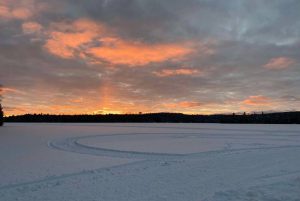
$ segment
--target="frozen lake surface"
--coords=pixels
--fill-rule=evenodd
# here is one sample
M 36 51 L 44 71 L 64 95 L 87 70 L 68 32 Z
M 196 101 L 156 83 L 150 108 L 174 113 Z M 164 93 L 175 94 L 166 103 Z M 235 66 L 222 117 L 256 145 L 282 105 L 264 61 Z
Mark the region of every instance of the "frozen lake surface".
M 258 125 L 206 124 L 6 124 L 0 131 L 0 201 L 120 201 L 300 201 L 300 125 Z

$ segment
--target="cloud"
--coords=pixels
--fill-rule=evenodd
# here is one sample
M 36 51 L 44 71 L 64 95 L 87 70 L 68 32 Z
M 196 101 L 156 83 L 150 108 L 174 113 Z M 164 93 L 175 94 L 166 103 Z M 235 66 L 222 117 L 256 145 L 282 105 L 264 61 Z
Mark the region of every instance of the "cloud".
M 73 58 L 77 55 L 75 55 L 77 48 L 78 48 L 82 45 L 91 41 L 93 35 L 94 34 L 90 32 L 78 33 L 67 33 L 57 32 L 53 32 L 51 33 L 50 34 L 50 38 L 46 43 L 44 47 L 51 53 L 57 56 L 64 58 Z
M 191 48 L 184 44 L 177 43 L 171 44 L 173 43 L 167 44 L 146 44 L 136 41 L 125 41 L 121 39 L 116 39 L 108 43 L 104 43 L 103 46 L 98 47 L 94 47 L 88 50 L 87 53 L 92 55 L 101 60 L 117 65 L 140 66 L 146 65 L 150 63 L 154 63 L 163 62 L 168 60 L 172 60 L 174 61 L 179 60 L 183 58 L 192 52 Z
M 68 59 L 73 58 L 77 58 L 86 59 L 86 61 L 92 61 L 96 63 L 107 62 L 113 65 L 142 66 L 151 63 L 163 62 L 169 60 L 177 61 L 194 51 L 189 43 L 169 43 L 149 44 L 136 41 L 125 40 L 117 36 L 103 24 L 86 19 L 80 19 L 70 23 L 57 23 L 53 24 L 47 34 L 48 39 L 44 47 L 51 53 L 57 56 Z
M 250 96 L 246 99 L 243 102 L 242 100 L 242 104 L 252 106 L 265 106 L 270 105 L 272 104 L 272 100 L 270 98 L 260 95 L 256 96 Z
M 80 47 L 91 42 L 103 32 L 103 26 L 92 21 L 87 19 L 79 19 L 71 23 L 64 22 L 58 23 L 53 23 L 50 27 L 46 34 L 48 38 L 44 46 L 49 52 L 57 56 L 64 58 L 72 58 L 76 57 L 76 52 L 81 51 L 86 51 L 83 46 L 83 50 L 80 49 Z
M 25 93 L 17 89 L 5 87 L 1 87 L 0 85 L 0 94 L 1 96 L 5 94 L 12 93 L 19 94 L 23 94 Z
M 22 29 L 24 34 L 29 34 L 40 33 L 43 27 L 42 26 L 42 25 L 36 22 L 24 22 L 22 25 Z
M 295 64 L 295 60 L 287 57 L 279 57 L 275 58 L 272 58 L 268 63 L 263 66 L 268 69 L 272 69 L 276 70 L 285 69 L 289 67 L 294 64 Z
M 49 9 L 48 3 L 37 0 L 5 0 L 0 2 L 0 20 L 18 20 L 25 21 L 29 19 L 34 17 L 34 16 L 39 14 L 40 12 L 44 12 Z
M 4 18 L 5 19 L 14 19 L 25 20 L 31 17 L 32 15 L 31 11 L 29 9 L 20 7 L 14 8 L 10 8 L 4 5 L 1 5 L 0 3 L 0 17 Z
M 6 18 L 11 17 L 11 12 L 8 7 L 5 6 L 0 4 L 0 17 L 2 18 Z
M 299 39 L 300 35 L 300 1 L 276 1 L 270 6 L 267 0 L 251 1 L 229 0 L 225 2 L 216 0 L 205 1 L 159 0 L 116 0 L 112 1 L 96 0 L 0 0 L 0 84 L 27 93 L 23 94 L 10 92 L 5 93 L 4 106 L 11 108 L 20 108 L 19 113 L 24 112 L 93 113 L 93 111 L 146 112 L 174 111 L 193 113 L 227 113 L 240 111 L 242 106 L 244 111 L 263 110 L 288 110 L 300 108 L 300 101 L 295 101 L 300 91 L 300 74 L 298 62 L 300 47 Z M 101 88 L 106 84 L 109 85 L 113 94 L 109 97 Z M 249 97 L 253 94 L 260 94 L 270 99 L 264 101 Z M 187 107 L 194 105 L 180 102 L 196 102 L 204 105 L 197 107 Z M 270 69 L 285 69 L 271 74 Z M 170 103 L 172 108 L 165 108 L 163 103 Z M 284 99 L 279 97 L 291 97 Z M 293 64 L 289 59 L 294 60 Z M 282 57 L 287 59 L 277 59 Z M 270 105 L 266 105 L 269 100 Z
M 29 9 L 23 8 L 15 8 L 17 9 L 13 9 L 11 12 L 12 17 L 18 19 L 25 20 L 31 17 L 32 15 L 31 11 Z
M 282 101 L 286 102 L 289 101 L 293 102 L 296 101 L 294 102 L 298 101 L 299 103 L 300 99 L 300 98 L 296 96 L 288 95 L 287 96 L 283 96 L 281 97 Z
M 181 109 L 194 108 L 203 106 L 204 104 L 199 102 L 193 101 L 181 101 L 183 102 L 171 103 L 167 103 L 163 104 L 163 106 L 169 109 L 176 109 L 180 108 Z
M 186 75 L 197 76 L 202 75 L 202 72 L 200 70 L 196 69 L 185 68 L 181 68 L 179 69 L 161 69 L 163 70 L 153 72 L 156 76 L 161 77 L 166 77 L 182 75 Z
M 26 20 L 32 16 L 33 14 L 33 13 L 30 9 L 25 6 L 23 6 L 19 3 L 21 2 L 13 2 L 5 1 L 0 3 L 0 17 L 7 20 L 15 19 L 22 20 Z
M 75 103 L 83 103 L 84 101 L 85 100 L 81 97 L 80 97 L 78 98 L 77 98 L 70 100 L 70 102 Z

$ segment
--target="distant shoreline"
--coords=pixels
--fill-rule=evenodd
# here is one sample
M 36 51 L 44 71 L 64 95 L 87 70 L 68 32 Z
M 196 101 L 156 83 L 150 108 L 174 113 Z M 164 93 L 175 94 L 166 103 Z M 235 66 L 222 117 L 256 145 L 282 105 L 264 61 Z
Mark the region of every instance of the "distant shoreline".
M 203 115 L 192 115 L 177 113 L 160 113 L 138 114 L 117 114 L 95 115 L 58 115 L 36 114 L 30 114 L 15 116 L 5 117 L 3 121 L 8 122 L 36 123 L 222 123 L 245 124 L 300 124 L 300 112 L 275 112 L 277 113 L 257 114 L 245 114 Z

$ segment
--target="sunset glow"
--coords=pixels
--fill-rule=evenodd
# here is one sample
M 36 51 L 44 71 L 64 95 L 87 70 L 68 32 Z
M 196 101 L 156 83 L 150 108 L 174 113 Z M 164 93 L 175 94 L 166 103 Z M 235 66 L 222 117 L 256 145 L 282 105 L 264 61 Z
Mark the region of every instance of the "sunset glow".
M 87 114 L 167 112 L 179 112 L 191 114 L 203 114 L 268 111 L 290 111 L 300 109 L 300 61 L 299 57 L 300 45 L 298 3 L 283 2 L 266 6 L 262 1 L 255 3 L 238 3 L 195 1 L 131 1 L 107 0 L 74 2 L 69 0 L 2 0 L 0 4 L 0 79 L 2 102 L 6 116 L 31 113 L 68 114 Z M 251 4 L 251 13 L 248 8 Z

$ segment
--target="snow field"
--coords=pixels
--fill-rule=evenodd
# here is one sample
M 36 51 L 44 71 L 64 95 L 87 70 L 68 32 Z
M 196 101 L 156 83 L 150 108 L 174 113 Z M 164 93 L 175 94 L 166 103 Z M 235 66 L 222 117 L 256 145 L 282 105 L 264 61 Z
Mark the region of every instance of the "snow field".
M 300 201 L 300 125 L 249 125 L 195 124 L 7 124 L 0 131 L 0 201 L 21 200 L 27 201 L 38 200 L 87 201 L 91 200 L 116 201 L 152 201 L 168 200 L 173 201 L 217 201 L 264 200 Z

